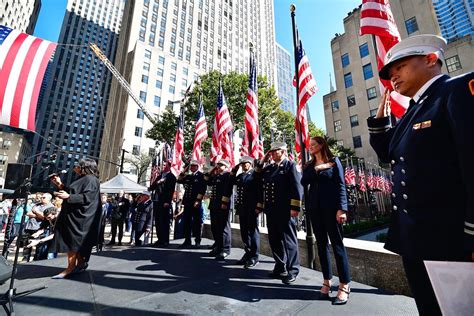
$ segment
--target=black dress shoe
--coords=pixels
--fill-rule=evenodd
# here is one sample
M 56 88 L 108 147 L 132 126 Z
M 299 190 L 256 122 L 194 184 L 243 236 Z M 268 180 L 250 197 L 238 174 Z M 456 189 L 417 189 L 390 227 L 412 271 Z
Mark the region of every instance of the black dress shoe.
M 290 275 L 291 274 L 287 275 L 288 276 L 282 278 L 282 282 L 287 285 L 289 285 L 295 282 L 296 280 L 296 276 Z
M 196 242 L 194 246 L 192 247 L 195 249 L 199 249 L 200 247 L 200 242 Z
M 188 248 L 192 245 L 191 244 L 190 242 L 185 242 L 178 247 L 182 249 L 184 248 Z
M 112 241 L 108 243 L 107 246 L 115 245 L 115 241 Z
M 251 259 L 247 261 L 244 266 L 245 269 L 248 269 L 255 266 L 259 263 L 259 260 L 257 259 Z
M 208 245 L 208 249 L 212 249 L 216 248 L 216 243 L 213 244 L 209 246 Z
M 225 260 L 226 257 L 230 255 L 230 254 L 226 252 L 222 252 L 218 254 L 215 258 L 217 260 L 221 260 L 219 261 Z
M 211 256 L 215 256 L 219 254 L 219 251 L 215 248 L 213 249 L 209 252 L 210 257 Z
M 268 277 L 276 279 L 281 279 L 288 276 L 288 273 L 287 272 L 283 272 L 271 271 L 268 275 Z

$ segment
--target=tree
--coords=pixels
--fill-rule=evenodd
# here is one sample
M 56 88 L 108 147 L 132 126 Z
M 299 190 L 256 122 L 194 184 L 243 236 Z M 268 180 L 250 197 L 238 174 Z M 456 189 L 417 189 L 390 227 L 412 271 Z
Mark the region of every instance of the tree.
M 192 150 L 194 139 L 195 125 L 199 101 L 199 92 L 202 92 L 202 100 L 206 117 L 209 138 L 202 144 L 202 150 L 210 153 L 214 120 L 216 109 L 219 79 L 222 80 L 223 91 L 232 120 L 235 132 L 243 129 L 248 81 L 248 75 L 232 72 L 223 76 L 216 70 L 200 76 L 199 82 L 195 84 L 193 89 L 189 94 L 184 104 L 185 110 L 185 122 L 184 126 L 185 144 L 185 152 L 189 155 Z M 273 133 L 273 141 L 285 141 L 293 149 L 295 140 L 295 119 L 293 114 L 281 109 L 281 101 L 278 97 L 273 86 L 268 84 L 266 77 L 258 76 L 258 83 L 259 122 L 264 142 L 265 151 L 270 148 Z M 167 109 L 160 117 L 160 121 L 151 129 L 147 131 L 146 136 L 159 141 L 166 141 L 172 145 L 176 131 L 176 115 L 171 109 Z M 316 127 L 313 122 L 309 122 L 309 131 L 311 136 L 324 136 L 324 131 Z M 341 152 L 334 141 L 331 147 L 336 152 Z
M 126 157 L 124 161 L 131 164 L 135 169 L 137 173 L 137 177 L 138 177 L 137 183 L 141 184 L 142 183 L 146 181 L 142 181 L 143 178 L 146 174 L 146 172 L 151 162 L 151 156 L 144 152 L 142 152 L 138 155 L 134 155 L 127 157 Z

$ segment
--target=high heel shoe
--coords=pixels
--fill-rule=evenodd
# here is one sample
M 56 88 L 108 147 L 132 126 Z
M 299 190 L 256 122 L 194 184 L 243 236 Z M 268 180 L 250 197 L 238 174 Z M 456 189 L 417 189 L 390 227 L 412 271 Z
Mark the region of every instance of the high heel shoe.
M 325 300 L 329 299 L 329 293 L 332 293 L 332 289 L 330 284 L 323 283 L 322 287 L 321 289 L 325 287 L 329 288 L 328 293 L 322 293 L 320 290 L 320 299 L 324 299 Z
M 52 277 L 50 278 L 52 279 L 64 279 L 68 278 L 71 273 L 68 273 L 66 274 L 61 273 L 56 275 Z
M 350 292 L 350 287 L 349 287 L 346 289 L 339 287 L 339 291 L 341 291 L 347 294 L 347 297 L 344 299 L 339 299 L 339 298 L 337 295 L 334 301 L 333 300 L 332 305 L 343 305 L 347 303 L 349 298 Z

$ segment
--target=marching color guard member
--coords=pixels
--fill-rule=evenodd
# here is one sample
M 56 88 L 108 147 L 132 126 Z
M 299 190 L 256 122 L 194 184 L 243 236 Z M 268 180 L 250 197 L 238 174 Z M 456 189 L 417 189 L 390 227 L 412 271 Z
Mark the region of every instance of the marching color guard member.
M 408 281 L 421 315 L 437 315 L 441 313 L 424 264 L 424 260 L 447 261 L 470 261 L 474 258 L 474 171 L 472 167 L 474 126 L 472 119 L 474 115 L 474 72 L 453 78 L 441 74 L 442 58 L 447 45 L 445 40 L 438 36 L 426 34 L 407 38 L 395 45 L 387 52 L 384 65 L 379 74 L 382 79 L 390 80 L 394 88 L 398 93 L 411 98 L 410 105 L 405 114 L 393 128 L 386 110 L 386 96 L 382 99 L 376 116 L 368 119 L 370 141 L 380 160 L 391 164 L 393 184 L 392 205 L 392 220 L 385 247 L 401 255 Z

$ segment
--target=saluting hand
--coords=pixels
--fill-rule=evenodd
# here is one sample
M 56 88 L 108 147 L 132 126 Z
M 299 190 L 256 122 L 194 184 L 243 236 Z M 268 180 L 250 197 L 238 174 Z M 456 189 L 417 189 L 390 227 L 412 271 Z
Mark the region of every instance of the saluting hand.
M 338 210 L 336 215 L 336 219 L 339 224 L 342 224 L 347 221 L 347 216 L 346 212 L 342 210 Z
M 375 118 L 380 118 L 389 116 L 391 111 L 390 106 L 390 91 L 387 89 L 380 101 L 379 107 L 376 115 Z

